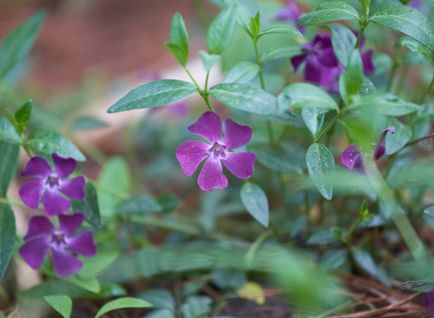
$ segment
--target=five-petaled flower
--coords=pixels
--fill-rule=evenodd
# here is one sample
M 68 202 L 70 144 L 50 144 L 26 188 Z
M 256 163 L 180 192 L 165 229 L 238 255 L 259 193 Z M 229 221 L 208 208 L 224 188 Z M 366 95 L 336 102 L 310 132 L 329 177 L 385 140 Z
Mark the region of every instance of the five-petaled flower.
M 274 17 L 277 20 L 285 21 L 289 21 L 293 23 L 297 28 L 300 32 L 304 33 L 305 30 L 303 26 L 301 26 L 298 22 L 299 17 L 301 16 L 302 12 L 297 4 L 298 3 L 294 0 L 287 0 L 287 3 L 282 8 Z
M 193 124 L 187 128 L 192 133 L 203 137 L 207 142 L 192 140 L 187 141 L 178 146 L 176 152 L 176 156 L 185 175 L 190 176 L 196 171 L 200 164 L 204 161 L 203 166 L 199 174 L 198 180 L 198 184 L 201 189 L 205 191 L 210 191 L 214 189 L 223 189 L 227 187 L 228 181 L 226 177 L 223 173 L 222 162 L 225 166 L 232 174 L 241 179 L 248 179 L 253 175 L 254 165 L 256 158 L 255 154 L 251 152 L 233 152 L 233 150 L 241 147 L 248 143 L 252 136 L 252 128 L 238 124 L 230 119 L 225 119 L 225 134 L 222 138 L 222 124 L 219 115 L 213 112 L 206 112 Z
M 332 92 L 338 92 L 338 83 L 339 77 L 345 69 L 339 62 L 334 52 L 330 33 L 321 33 L 316 35 L 313 39 L 305 44 L 302 49 L 303 53 L 290 59 L 294 70 L 297 71 L 302 64 L 305 63 L 304 76 L 305 80 L 319 85 Z M 372 61 L 373 53 L 372 49 L 361 53 L 365 76 L 373 73 L 374 69 L 373 60 Z M 359 47 L 362 47 L 364 42 L 363 38 Z
M 72 207 L 68 197 L 77 200 L 82 200 L 84 196 L 85 179 L 82 175 L 71 179 L 66 178 L 76 169 L 77 162 L 71 158 L 63 158 L 54 153 L 52 157 L 54 164 L 54 170 L 46 160 L 41 157 L 36 156 L 31 158 L 22 172 L 22 176 L 31 178 L 31 180 L 20 188 L 19 194 L 24 203 L 29 207 L 35 209 L 39 206 L 40 202 L 42 202 L 45 210 L 48 215 L 56 215 L 64 213 Z
M 72 215 L 62 215 L 58 216 L 59 222 L 59 228 L 55 228 L 48 218 L 44 216 L 34 216 L 30 221 L 28 231 L 24 238 L 25 242 L 19 250 L 19 254 L 32 269 L 39 269 L 42 265 L 47 255 L 51 254 L 54 269 L 59 277 L 65 277 L 78 272 L 84 264 L 77 258 L 77 254 L 87 257 L 93 257 L 96 253 L 96 248 L 91 230 L 79 234 L 75 234 L 84 220 L 84 216 L 80 212 Z

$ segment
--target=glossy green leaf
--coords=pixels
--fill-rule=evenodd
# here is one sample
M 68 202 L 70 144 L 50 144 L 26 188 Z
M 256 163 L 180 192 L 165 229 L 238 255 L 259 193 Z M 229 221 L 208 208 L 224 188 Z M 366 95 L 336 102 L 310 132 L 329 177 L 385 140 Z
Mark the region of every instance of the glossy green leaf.
M 338 110 L 337 104 L 333 98 L 327 93 L 322 89 L 318 87 L 311 84 L 305 83 L 295 83 L 287 86 L 278 97 L 279 110 L 293 109 L 293 110 L 307 107 L 324 109 L 333 110 Z
M 186 301 L 181 307 L 182 317 L 185 318 L 198 318 L 207 317 L 211 310 L 211 304 L 212 302 L 210 298 L 205 296 L 189 296 Z
M 22 134 L 25 130 L 29 122 L 30 122 L 32 109 L 33 108 L 33 104 L 31 100 L 30 100 L 25 103 L 15 112 L 14 117 L 14 122 L 15 126 L 20 134 Z
M 101 221 L 100 208 L 99 208 L 97 192 L 95 186 L 91 183 L 87 181 L 85 188 L 85 196 L 83 200 L 79 201 L 73 201 L 73 206 L 74 210 L 82 212 L 85 216 L 87 222 L 97 229 L 101 228 L 102 224 Z
M 301 112 L 302 118 L 306 126 L 312 134 L 316 136 L 319 131 L 321 130 L 324 120 L 324 115 L 327 111 L 327 109 L 316 108 L 310 107 L 306 107 L 308 108 L 303 108 Z
M 251 214 L 251 216 L 264 226 L 268 228 L 269 220 L 269 206 L 267 197 L 265 193 L 262 188 L 255 184 L 248 182 L 246 182 L 243 186 L 240 193 L 242 202 L 247 211 Z
M 310 177 L 311 177 L 314 184 L 322 196 L 327 200 L 331 200 L 333 193 L 333 185 L 325 183 L 321 178 L 335 171 L 335 163 L 333 155 L 329 149 L 325 146 L 318 143 L 313 143 L 308 149 L 306 153 L 306 163 Z
M 305 26 L 325 23 L 342 20 L 352 20 L 354 19 L 359 20 L 359 15 L 356 9 L 346 2 L 344 1 L 325 1 L 320 4 L 311 11 L 302 15 L 298 21 L 301 25 L 305 25 Z
M 0 197 L 5 197 L 10 183 L 15 174 L 18 162 L 19 154 L 19 145 L 10 144 L 5 142 L 0 142 Z
M 0 202 L 0 279 L 3 277 L 13 255 L 16 238 L 16 230 L 15 217 L 13 212 L 11 208 L 8 204 Z
M 252 113 L 263 115 L 272 115 L 276 114 L 276 98 L 267 92 L 259 88 L 247 84 L 233 83 L 222 83 L 211 88 L 210 94 L 220 102 L 230 107 Z
M 149 303 L 143 300 L 138 298 L 128 297 L 123 297 L 111 301 L 103 305 L 97 313 L 95 317 L 96 318 L 102 317 L 102 316 L 111 311 L 115 310 L 131 308 L 148 308 L 153 306 Z
M 254 79 L 258 74 L 259 72 L 259 66 L 255 63 L 250 62 L 246 61 L 242 61 L 237 64 L 229 71 L 224 80 L 223 83 L 247 83 Z
M 37 130 L 37 131 L 33 133 L 27 141 L 26 146 L 30 148 L 35 154 L 50 157 L 53 153 L 57 153 L 59 155 L 63 157 L 69 157 L 73 158 L 78 161 L 85 161 L 86 159 L 82 153 L 73 143 L 57 132 L 41 130 Z
M 0 142 L 4 142 L 12 144 L 17 144 L 17 145 L 21 144 L 21 138 L 17 132 L 13 124 L 8 120 L 4 117 L 0 117 Z
M 43 22 L 45 14 L 41 12 L 38 12 L 24 22 L 9 34 L 7 36 L 0 45 L 0 78 L 6 77 L 10 71 L 16 67 L 19 63 L 25 59 L 33 46 L 34 42 Z
M 83 116 L 76 118 L 70 125 L 70 129 L 74 131 L 78 131 L 91 130 L 103 128 L 108 127 L 108 124 L 104 121 L 96 117 L 90 116 Z
M 402 124 L 397 120 L 395 120 L 391 123 L 395 128 L 395 133 L 393 134 L 390 133 L 386 134 L 385 140 L 386 154 L 389 155 L 393 154 L 400 150 L 404 147 L 406 143 L 410 141 L 412 134 L 411 128 L 406 125 Z
M 332 32 L 332 45 L 336 56 L 341 64 L 345 67 L 347 67 L 350 61 L 353 54 L 356 42 L 356 37 L 354 33 L 348 28 L 342 25 L 336 24 L 332 24 L 330 28 Z
M 422 43 L 432 51 L 434 51 L 434 25 L 429 19 L 418 10 L 410 7 L 399 4 L 395 4 L 391 5 L 388 5 L 376 12 L 369 20 L 373 22 L 388 28 L 394 29 L 407 35 Z
M 48 296 L 44 296 L 45 301 L 56 311 L 62 316 L 62 317 L 67 318 L 71 317 L 73 304 L 72 300 L 69 296 L 63 295 L 52 295 Z
M 159 203 L 150 196 L 145 194 L 138 194 L 140 195 L 135 195 L 120 204 L 117 209 L 117 213 L 122 214 L 139 214 L 146 215 L 161 212 L 162 208 Z
M 199 51 L 199 56 L 206 70 L 206 71 L 210 71 L 213 66 L 220 60 L 220 56 L 216 54 L 209 54 L 206 52 L 202 50 Z
M 351 252 L 355 262 L 360 268 L 385 285 L 390 287 L 391 279 L 387 275 L 382 267 L 381 267 L 375 263 L 371 255 L 365 250 L 358 248 L 352 248 Z
M 74 285 L 91 292 L 94 293 L 99 293 L 101 290 L 101 285 L 98 279 L 94 277 L 83 277 L 76 275 L 72 276 L 70 276 L 66 278 L 66 280 Z
M 109 267 L 119 256 L 119 252 L 114 248 L 109 251 L 100 251 L 94 256 L 90 258 L 83 258 L 84 265 L 80 271 L 78 275 L 82 278 L 87 279 L 92 279 Z
M 189 49 L 189 39 L 187 31 L 182 15 L 176 12 L 172 19 L 170 31 L 170 42 L 165 45 L 171 52 L 181 65 L 186 65 L 188 61 Z
M 301 54 L 302 50 L 298 47 L 285 47 L 281 48 L 276 48 L 269 50 L 271 51 L 266 51 L 262 54 L 260 59 L 262 63 L 266 63 L 279 59 L 286 58 L 284 59 L 289 59 L 294 56 L 300 54 Z
M 419 110 L 419 105 L 406 101 L 402 99 L 397 96 L 390 93 L 387 93 L 382 95 L 375 95 L 367 96 L 363 98 L 357 100 L 351 107 L 352 109 L 356 110 L 374 106 L 378 111 L 384 115 L 391 116 L 401 116 L 410 114 Z
M 132 90 L 108 109 L 108 113 L 112 113 L 137 109 L 150 108 L 168 105 L 174 102 L 182 99 L 196 92 L 196 87 L 192 84 L 188 82 L 177 80 L 158 80 L 146 83 Z
M 261 32 L 259 33 L 259 37 L 271 34 L 284 34 L 292 37 L 299 38 L 304 38 L 303 34 L 299 31 L 291 24 L 286 24 L 280 23 L 278 24 L 273 24 L 266 28 Z
M 209 27 L 206 40 L 207 46 L 209 53 L 214 54 L 221 54 L 229 44 L 233 36 L 234 31 L 236 23 L 235 14 L 236 6 L 229 6 L 220 12 L 212 22 Z
M 300 174 L 303 172 L 304 164 L 304 158 L 300 161 L 297 155 L 293 154 L 298 152 L 295 151 L 303 151 L 299 149 L 291 149 L 292 151 L 282 151 L 274 148 L 261 146 L 249 145 L 248 150 L 254 152 L 259 163 L 271 170 L 279 172 L 286 174 Z
M 355 96 L 358 96 L 362 90 L 364 77 L 363 74 L 363 65 L 359 51 L 360 50 L 353 50 L 348 66 L 345 71 L 341 76 L 339 80 L 339 91 L 341 96 L 347 105 L 351 104 Z

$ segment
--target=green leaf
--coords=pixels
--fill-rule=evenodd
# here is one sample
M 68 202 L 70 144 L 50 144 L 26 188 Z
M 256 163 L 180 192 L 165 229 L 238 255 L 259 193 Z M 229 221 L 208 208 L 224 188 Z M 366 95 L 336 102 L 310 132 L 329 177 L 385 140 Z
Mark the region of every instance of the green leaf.
M 100 211 L 98 201 L 97 191 L 92 183 L 88 182 L 85 187 L 85 196 L 83 200 L 79 201 L 73 201 L 73 206 L 74 210 L 82 212 L 85 216 L 87 222 L 97 229 L 100 229 L 102 225 Z
M 355 96 L 359 95 L 362 89 L 363 85 L 363 65 L 360 54 L 358 49 L 352 51 L 353 52 L 347 68 L 341 76 L 339 80 L 339 91 L 341 96 L 347 105 L 351 104 Z
M 276 98 L 267 92 L 259 88 L 247 84 L 233 83 L 220 83 L 211 88 L 210 94 L 220 102 L 230 107 L 252 113 L 263 115 L 274 115 L 277 113 L 276 106 Z
M 101 290 L 101 285 L 97 278 L 91 277 L 92 278 L 77 276 L 79 275 L 75 275 L 73 276 L 67 277 L 66 280 L 67 281 L 81 288 L 91 292 L 94 293 L 99 293 Z
M 144 194 L 137 195 L 133 195 L 130 199 L 125 201 L 119 205 L 117 209 L 117 213 L 122 214 L 139 214 L 146 215 L 161 212 L 162 208 L 158 202 L 154 200 L 151 196 Z
M 143 300 L 138 298 L 128 297 L 123 297 L 111 301 L 103 305 L 97 313 L 95 317 L 96 318 L 102 317 L 102 316 L 111 311 L 120 309 L 133 308 L 148 308 L 153 306 L 149 303 Z
M 108 109 L 108 113 L 112 113 L 136 109 L 151 108 L 167 105 L 182 99 L 196 92 L 196 87 L 192 84 L 184 81 L 176 80 L 158 80 L 156 81 L 148 82 L 132 90 Z
M 181 305 L 182 318 L 200 318 L 207 317 L 211 309 L 211 304 L 212 302 L 210 298 L 205 296 L 191 296 L 187 298 L 185 303 Z
M 335 163 L 333 155 L 329 149 L 325 146 L 318 143 L 313 143 L 308 149 L 305 156 L 306 160 L 306 163 L 310 177 L 311 177 L 314 184 L 322 196 L 327 200 L 331 200 L 333 193 L 333 186 L 324 182 L 320 178 L 325 176 L 330 173 L 334 172 L 335 168 Z
M 327 111 L 327 109 L 315 108 L 311 107 L 309 108 L 303 108 L 301 113 L 302 117 L 303 120 L 306 126 L 313 135 L 316 136 L 319 131 L 320 131 L 324 121 L 324 115 Z
M 332 32 L 332 43 L 333 49 L 340 63 L 345 67 L 347 67 L 350 61 L 353 54 L 356 42 L 356 37 L 352 31 L 348 28 L 342 25 L 334 24 L 329 26 Z
M 206 40 L 209 53 L 214 54 L 221 54 L 224 50 L 229 44 L 233 36 L 235 28 L 236 22 L 235 16 L 236 6 L 229 6 L 220 12 L 212 22 L 208 30 L 207 36 Z
M 98 196 L 98 201 L 101 213 L 103 217 L 111 218 L 115 216 L 115 212 L 117 207 L 120 202 L 129 197 L 129 193 L 131 188 L 131 178 L 127 163 L 121 158 L 113 158 L 104 165 L 97 180 Z
M 302 163 L 299 159 L 292 151 L 280 151 L 277 149 L 269 147 L 264 147 L 252 145 L 248 146 L 249 151 L 253 151 L 256 155 L 256 157 L 259 163 L 271 170 L 287 174 L 300 174 L 303 172 L 304 164 L 304 157 Z M 295 148 L 290 150 L 300 150 Z
M 288 108 L 293 110 L 307 107 L 310 108 L 315 108 L 333 110 L 338 110 L 338 107 L 334 99 L 327 93 L 322 89 L 318 87 L 311 84 L 305 83 L 295 83 L 287 86 L 278 97 L 277 102 L 278 102 L 279 110 L 287 110 Z
M 398 120 L 394 120 L 391 125 L 393 125 L 396 130 L 394 134 L 388 133 L 386 135 L 385 140 L 386 154 L 389 155 L 393 154 L 402 149 L 406 144 L 406 143 L 410 141 L 412 134 L 411 128 L 406 125 L 401 124 Z
M 432 51 L 434 51 L 434 26 L 432 22 L 418 10 L 399 4 L 392 4 L 394 5 L 389 5 L 377 11 L 370 19 L 370 21 L 388 28 L 394 29 L 407 35 L 422 43 Z
M 26 58 L 32 47 L 44 19 L 45 14 L 41 12 L 38 12 L 24 22 L 9 34 L 7 36 L 0 45 L 0 78 L 5 78 L 11 70 L 15 68 L 20 62 Z
M 82 278 L 87 279 L 92 279 L 109 267 L 119 256 L 119 253 L 115 248 L 109 251 L 100 251 L 94 256 L 90 258 L 83 258 L 84 265 L 80 271 L 78 275 Z
M 269 221 L 269 209 L 268 200 L 266 195 L 262 188 L 255 184 L 248 182 L 246 182 L 243 186 L 240 193 L 242 202 L 247 211 L 251 214 L 252 217 L 265 227 L 268 227 Z
M 292 37 L 303 39 L 304 38 L 303 34 L 299 31 L 291 24 L 285 24 L 282 23 L 278 24 L 273 24 L 261 32 L 259 33 L 258 37 L 259 37 L 271 34 L 284 34 L 288 35 Z
M 13 125 L 10 121 L 3 117 L 0 117 L 0 142 L 4 142 L 12 144 L 20 145 L 21 143 L 21 138 Z
M 399 47 L 405 47 L 409 49 L 412 52 L 421 54 L 429 61 L 434 65 L 434 55 L 432 51 L 428 47 L 417 41 L 412 39 L 412 38 L 411 38 L 406 37 L 399 39 L 396 45 Z
M 10 261 L 13 254 L 16 238 L 16 230 L 15 217 L 13 212 L 11 208 L 8 204 L 0 202 L 0 279 L 3 277 L 5 272 L 8 267 Z
M 11 144 L 4 142 L 0 142 L 0 197 L 5 197 L 10 183 L 15 174 L 18 162 L 19 154 L 19 146 Z
M 382 95 L 372 95 L 359 99 L 352 104 L 351 108 L 355 110 L 361 109 L 373 106 L 381 113 L 388 116 L 401 116 L 410 114 L 419 110 L 419 105 L 406 101 L 402 99 L 397 96 L 390 93 L 387 93 Z
M 262 63 L 266 63 L 279 59 L 283 58 L 288 59 L 292 57 L 301 53 L 302 52 L 300 48 L 298 47 L 285 47 L 281 48 L 275 48 L 269 51 L 267 51 L 262 54 L 260 59 Z
M 202 50 L 199 51 L 199 56 L 207 72 L 209 72 L 214 65 L 219 61 L 220 57 L 219 55 L 213 54 L 209 54 L 206 52 Z
M 45 301 L 55 310 L 59 313 L 62 317 L 67 318 L 71 317 L 73 304 L 72 300 L 69 296 L 63 295 L 53 295 L 49 296 L 44 296 Z
M 25 103 L 15 112 L 14 117 L 14 122 L 15 126 L 20 134 L 22 134 L 25 130 L 31 118 L 31 115 L 33 104 L 31 100 L 30 100 Z
M 351 250 L 355 263 L 362 269 L 369 274 L 374 278 L 378 280 L 382 283 L 387 286 L 391 286 L 391 281 L 383 269 L 383 268 L 376 264 L 373 259 L 369 252 L 359 248 L 352 248 Z
M 354 19 L 359 20 L 360 18 L 358 13 L 356 9 L 344 1 L 327 1 L 320 4 L 316 7 L 310 12 L 303 14 L 298 21 L 302 25 L 306 26 L 325 23 L 342 20 L 352 20 Z
M 90 116 L 83 116 L 76 118 L 70 125 L 70 129 L 74 131 L 80 131 L 98 129 L 108 127 L 108 124 L 104 121 L 96 117 Z
M 259 66 L 255 63 L 250 62 L 246 61 L 243 61 L 238 63 L 229 71 L 224 80 L 223 83 L 247 83 L 254 79 L 258 74 L 259 72 Z
M 60 134 L 56 132 L 42 130 L 38 130 L 30 136 L 25 145 L 30 148 L 35 154 L 50 157 L 53 153 L 57 153 L 59 155 L 63 157 L 69 157 L 73 158 L 78 161 L 86 161 L 85 157 L 77 147 L 70 141 L 64 137 Z
M 171 52 L 181 65 L 186 65 L 188 61 L 189 49 L 189 39 L 187 31 L 182 15 L 176 12 L 172 19 L 170 33 L 170 42 L 165 45 Z

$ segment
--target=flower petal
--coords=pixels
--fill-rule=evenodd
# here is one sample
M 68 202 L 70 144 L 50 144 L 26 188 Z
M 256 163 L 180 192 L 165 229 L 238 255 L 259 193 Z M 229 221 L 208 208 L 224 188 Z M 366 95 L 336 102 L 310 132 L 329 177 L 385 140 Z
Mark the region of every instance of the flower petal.
M 56 272 L 59 277 L 65 277 L 75 273 L 79 272 L 83 264 L 79 259 L 75 257 L 60 249 L 52 249 L 52 259 L 54 268 Z
M 304 76 L 305 80 L 311 82 L 319 84 L 321 83 L 323 68 L 326 69 L 319 64 L 315 57 L 309 56 L 307 59 L 306 66 L 304 72 Z
M 188 127 L 188 130 L 192 133 L 201 136 L 206 139 L 211 143 L 212 143 L 221 139 L 222 132 L 221 121 L 219 115 L 214 112 L 209 111 L 202 114 L 196 122 Z
M 81 225 L 84 220 L 84 215 L 81 213 L 74 213 L 76 214 L 68 215 L 59 215 L 59 218 L 58 216 L 60 226 L 59 227 L 62 232 L 63 233 L 67 236 L 72 235 Z
M 368 50 L 364 52 L 363 52 L 361 56 L 365 75 L 369 75 L 373 74 L 374 70 L 373 55 L 373 50 Z
M 22 201 L 29 207 L 33 209 L 39 208 L 38 207 L 42 196 L 44 191 L 43 186 L 43 182 L 45 182 L 41 179 L 34 179 L 20 187 L 19 191 L 19 195 Z
M 83 176 L 77 176 L 76 178 L 70 179 L 62 180 L 60 186 L 59 185 L 59 190 L 67 196 L 74 199 L 75 200 L 81 201 L 84 197 L 85 193 L 85 180 Z
M 62 194 L 56 191 L 54 191 L 46 190 L 42 198 L 43 205 L 46 212 L 49 216 L 61 214 L 65 212 L 70 209 L 71 205 L 69 201 L 65 198 L 64 198 Z
M 52 156 L 55 167 L 56 172 L 61 179 L 63 179 L 67 177 L 75 170 L 77 165 L 76 161 L 72 158 L 64 158 L 54 153 Z
M 25 177 L 37 177 L 42 178 L 46 177 L 51 174 L 52 171 L 50 166 L 48 162 L 43 158 L 38 156 L 35 156 L 30 159 L 26 165 L 21 175 Z
M 198 181 L 199 187 L 204 191 L 210 191 L 214 189 L 222 189 L 226 188 L 228 184 L 228 179 L 224 176 L 221 163 L 219 159 L 210 158 L 205 161 L 203 168 L 199 174 Z
M 30 219 L 27 233 L 24 237 L 24 240 L 28 240 L 32 239 L 36 237 L 47 236 L 49 236 L 53 233 L 55 229 L 54 227 L 48 218 L 44 216 L 35 216 Z
M 234 175 L 238 178 L 242 179 L 246 179 L 251 178 L 253 174 L 255 161 L 257 156 L 252 152 L 241 152 L 239 153 L 227 153 L 227 157 L 223 161 L 226 168 Z
M 83 233 L 74 237 L 70 237 L 67 242 L 66 247 L 67 248 L 77 253 L 86 257 L 91 257 L 95 255 L 96 253 L 96 247 L 93 239 L 93 235 L 91 231 L 87 231 Z
M 19 253 L 24 260 L 31 268 L 35 269 L 39 269 L 42 265 L 50 247 L 49 241 L 49 237 L 40 237 L 38 238 L 32 239 L 24 243 L 19 250 Z
M 318 54 L 318 60 L 320 63 L 321 64 L 328 67 L 334 67 L 338 66 L 339 63 L 334 52 L 332 47 L 329 48 L 321 50 Z
M 340 157 L 340 161 L 344 166 L 350 170 L 358 170 L 363 169 L 363 158 L 361 153 L 356 145 L 352 144 L 353 145 L 348 146 L 342 153 Z
M 247 126 L 239 124 L 228 118 L 225 122 L 225 132 L 224 143 L 227 149 L 235 149 L 240 147 L 248 143 L 252 136 L 252 129 Z
M 178 146 L 176 150 L 176 157 L 180 165 L 183 172 L 186 176 L 191 176 L 196 170 L 202 161 L 206 159 L 209 154 L 208 150 L 210 146 L 203 142 L 190 140 L 192 141 L 187 141 Z

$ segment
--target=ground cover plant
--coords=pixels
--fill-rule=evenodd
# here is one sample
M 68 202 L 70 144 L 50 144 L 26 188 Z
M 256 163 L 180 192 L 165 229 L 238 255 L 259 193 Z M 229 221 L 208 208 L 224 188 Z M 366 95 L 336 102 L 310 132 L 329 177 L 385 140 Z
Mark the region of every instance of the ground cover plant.
M 35 300 L 48 305 L 41 316 L 84 317 L 429 317 L 434 309 L 434 206 L 433 185 L 434 49 L 433 2 L 427 1 L 369 0 L 293 1 L 213 0 L 210 13 L 201 1 L 195 1 L 206 25 L 204 50 L 192 51 L 188 25 L 180 13 L 174 13 L 165 47 L 189 77 L 188 81 L 154 76 L 105 109 L 113 116 L 133 110 L 139 114 L 123 133 L 123 152 L 111 157 L 75 136 L 76 131 L 95 130 L 108 125 L 96 117 L 83 116 L 66 126 L 63 120 L 71 114 L 51 113 L 29 96 L 18 95 L 16 74 L 28 55 L 44 21 L 44 13 L 38 11 L 6 36 L 0 45 L 0 277 L 0 318 L 32 307 Z M 39 281 L 28 289 L 19 289 L 17 282 L 24 267 L 39 272 Z M 16 216 L 24 211 L 29 214 L 23 234 L 17 233 Z M 197 57 L 203 63 L 203 77 L 190 71 L 189 62 Z M 18 187 L 16 198 L 12 190 L 14 179 Z

